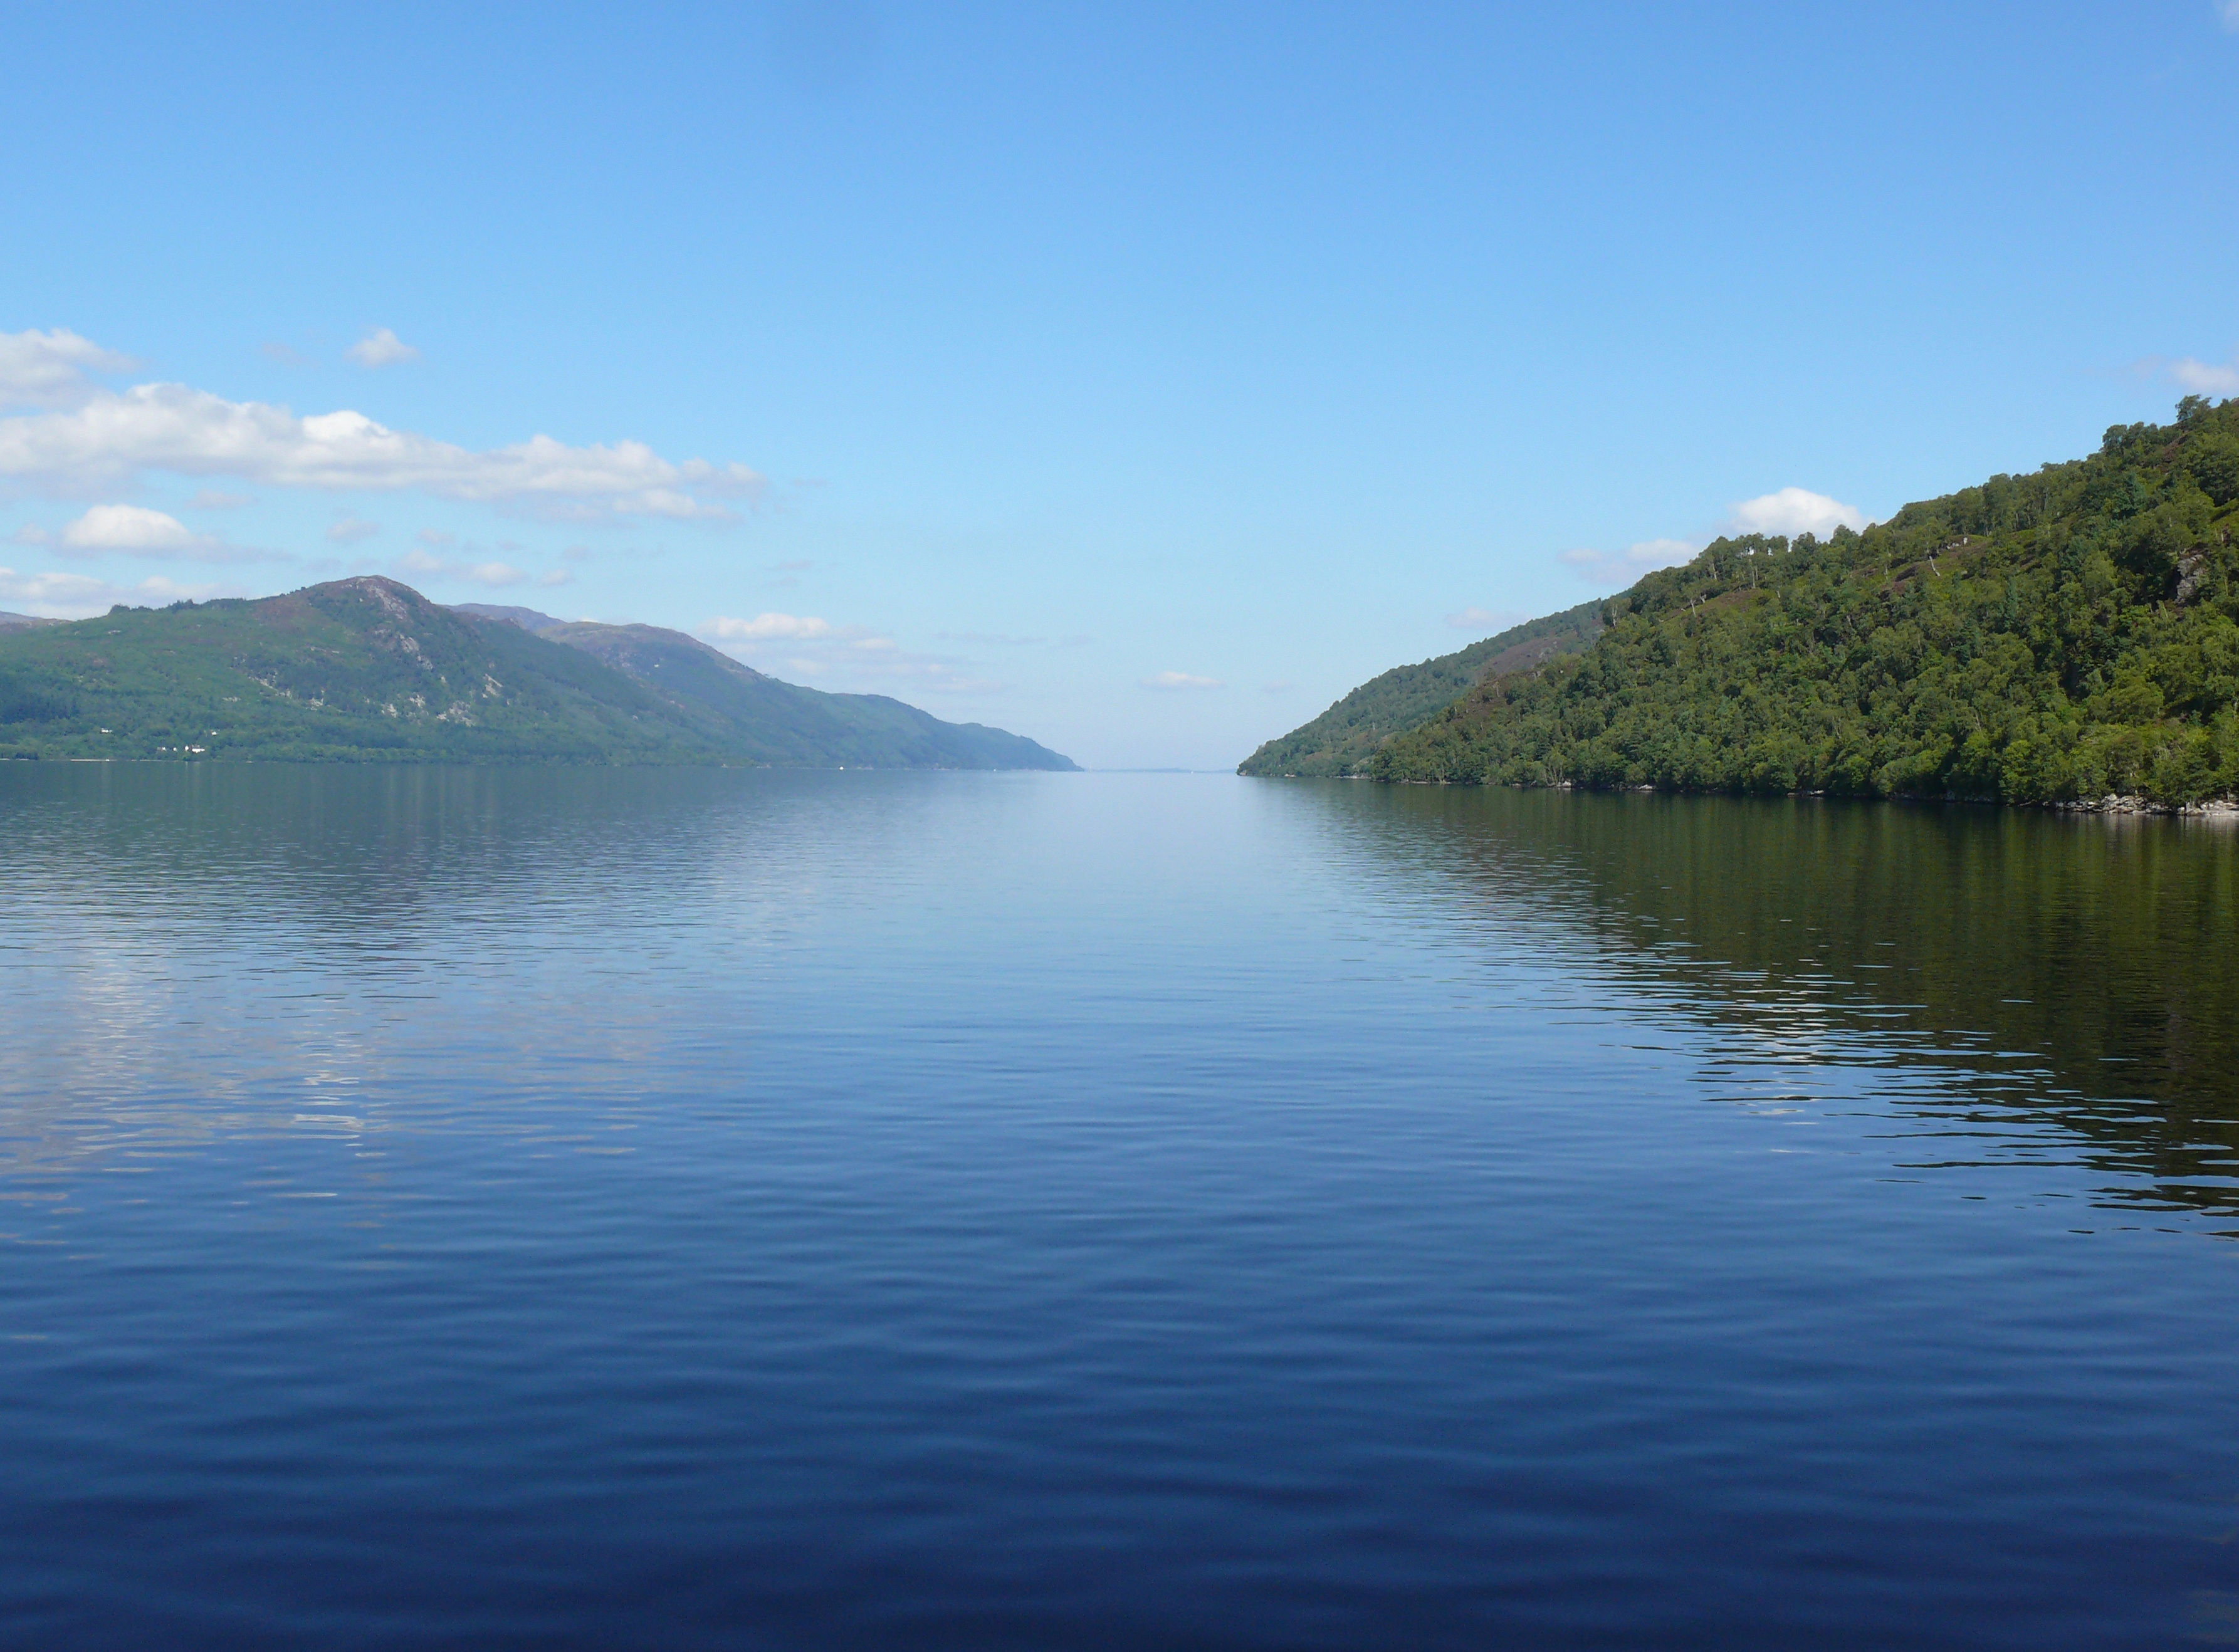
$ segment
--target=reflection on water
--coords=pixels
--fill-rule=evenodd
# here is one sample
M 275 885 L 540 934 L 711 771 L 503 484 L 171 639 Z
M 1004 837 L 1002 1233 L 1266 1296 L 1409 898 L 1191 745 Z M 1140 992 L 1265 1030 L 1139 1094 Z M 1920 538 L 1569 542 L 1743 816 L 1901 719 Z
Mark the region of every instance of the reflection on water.
M 2239 833 L 2226 820 L 2083 817 L 1968 806 L 1352 787 L 1322 795 L 1353 846 L 1372 846 L 1396 891 L 1439 890 L 1456 916 L 1510 925 L 1523 910 L 1589 938 L 1616 977 L 1720 1036 L 1704 1052 L 1764 1085 L 1828 1065 L 1898 1068 L 1913 1082 L 1884 1079 L 1877 1093 L 1910 1103 L 1892 1115 L 1908 1142 L 1940 1144 L 1936 1158 L 1900 1160 L 1919 1170 L 1979 1153 L 2053 1155 L 2128 1178 L 2098 1191 L 2120 1202 L 2231 1214 L 2239 1183 Z
M 1171 777 L 56 766 L 0 766 L 0 1640 L 79 1646 L 2152 1647 L 2228 1640 L 2239 1578 L 2239 1322 L 2231 1317 L 2236 975 L 2233 834 L 2196 825 L 1870 805 L 1585 796 Z

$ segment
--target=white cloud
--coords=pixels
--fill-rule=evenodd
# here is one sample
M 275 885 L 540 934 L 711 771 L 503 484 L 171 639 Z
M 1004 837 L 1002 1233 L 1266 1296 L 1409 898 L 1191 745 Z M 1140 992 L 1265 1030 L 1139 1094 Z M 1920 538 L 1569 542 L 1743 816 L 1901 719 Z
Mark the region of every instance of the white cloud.
M 1218 689 L 1223 686 L 1220 680 L 1175 671 L 1168 670 L 1141 680 L 1141 687 L 1160 691 Z
M 116 551 L 173 553 L 194 551 L 210 542 L 165 513 L 132 505 L 102 505 L 92 508 L 65 527 L 61 536 L 62 545 L 80 551 Z
M 0 567 L 0 600 L 46 617 L 76 618 L 102 614 L 120 602 L 137 606 L 156 606 L 235 593 L 219 585 L 185 585 L 156 575 L 132 585 L 116 584 L 91 575 L 53 572 L 23 574 Z
M 561 568 L 552 568 L 538 577 L 535 582 L 541 587 L 553 587 L 561 586 L 569 582 L 571 577 L 568 570 Z
M 369 330 L 345 353 L 351 358 L 364 367 L 375 368 L 388 365 L 417 361 L 422 354 L 418 348 L 405 343 L 389 327 Z
M 1458 613 L 1446 616 L 1445 624 L 1453 628 L 1481 632 L 1496 632 L 1520 623 L 1531 616 L 1520 611 L 1491 610 L 1472 605 Z
M 702 628 L 702 634 L 727 641 L 756 641 L 782 639 L 799 640 L 832 637 L 835 629 L 824 619 L 774 613 L 764 613 L 749 620 L 719 615 Z
M 1840 525 L 1861 531 L 1871 521 L 1859 508 L 1842 503 L 1828 496 L 1793 486 L 1733 505 L 1731 521 L 1742 532 L 1791 536 L 1808 532 L 1824 539 Z
M 463 570 L 465 576 L 485 586 L 500 587 L 520 583 L 528 577 L 523 572 L 506 563 L 493 561 L 474 565 Z
M 2239 395 L 2239 356 L 2231 364 L 2221 365 L 2206 363 L 2189 357 L 2169 363 L 2165 369 L 2169 378 L 2187 391 L 2196 395 L 2231 396 Z M 2231 0 L 2230 11 L 2239 16 L 2239 0 Z
M 119 486 L 150 471 L 316 490 L 420 491 L 447 499 L 502 506 L 561 517 L 655 516 L 676 520 L 729 518 L 734 513 L 721 501 L 759 494 L 764 480 L 744 464 L 668 461 L 634 441 L 575 448 L 540 434 L 514 445 L 481 452 L 385 426 L 350 409 L 304 416 L 270 403 L 232 401 L 181 384 L 146 383 L 119 392 L 93 386 L 83 374 L 117 361 L 71 335 L 0 335 L 18 397 L 30 395 L 45 411 L 0 418 L 0 478 L 61 494 Z
M 79 401 L 95 392 L 84 377 L 88 372 L 122 372 L 136 365 L 128 358 L 107 350 L 66 329 L 57 328 L 43 333 L 35 328 L 14 335 L 0 333 L 0 407 L 63 407 Z
M 16 537 L 23 543 L 51 544 L 67 556 L 89 557 L 118 554 L 156 559 L 177 559 L 209 562 L 292 561 L 286 553 L 236 546 L 216 535 L 198 534 L 164 512 L 132 505 L 101 505 L 91 508 L 54 536 L 36 527 L 20 530 Z
M 340 544 L 355 544 L 381 532 L 381 524 L 349 516 L 333 524 L 325 530 L 325 536 L 329 541 Z

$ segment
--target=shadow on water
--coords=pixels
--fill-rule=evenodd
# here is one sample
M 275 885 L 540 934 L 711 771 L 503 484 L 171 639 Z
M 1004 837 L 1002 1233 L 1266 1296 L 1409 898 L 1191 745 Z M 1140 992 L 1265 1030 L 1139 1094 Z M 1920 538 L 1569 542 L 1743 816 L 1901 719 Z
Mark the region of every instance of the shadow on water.
M 1800 799 L 1751 799 L 1325 784 L 1312 788 L 1312 807 L 1355 848 L 1372 851 L 1377 876 L 1419 900 L 1429 886 L 1453 917 L 1512 922 L 1519 912 L 1587 946 L 1626 990 L 1714 1033 L 1738 1066 L 1806 1070 L 1829 1063 L 1910 1074 L 1923 1082 L 1889 1084 L 1908 1138 L 1942 1141 L 1954 1164 L 2043 1151 L 2139 1181 L 2103 1191 L 2109 1201 L 2216 1215 L 2239 1212 L 2239 832 L 2224 822 Z

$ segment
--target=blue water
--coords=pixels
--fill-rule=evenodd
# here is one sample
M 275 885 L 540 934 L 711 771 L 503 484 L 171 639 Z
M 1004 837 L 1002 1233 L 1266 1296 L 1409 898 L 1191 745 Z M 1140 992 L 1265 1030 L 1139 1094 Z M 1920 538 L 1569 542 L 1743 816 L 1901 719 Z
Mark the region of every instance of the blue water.
M 0 779 L 0 1639 L 96 1647 L 2143 1647 L 2239 1642 L 2239 990 L 2230 960 L 2239 834 L 2195 826 L 1831 804 L 1470 793 L 1199 778 L 11 766 Z

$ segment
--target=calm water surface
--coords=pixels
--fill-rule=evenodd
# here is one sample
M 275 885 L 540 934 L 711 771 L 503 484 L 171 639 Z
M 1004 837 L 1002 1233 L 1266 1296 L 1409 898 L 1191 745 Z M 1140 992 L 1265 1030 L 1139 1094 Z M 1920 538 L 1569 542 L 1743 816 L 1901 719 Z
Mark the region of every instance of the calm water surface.
M 1485 793 L 1183 778 L 13 766 L 0 773 L 0 1640 L 99 1647 L 2163 1647 L 2239 1639 L 2239 834 L 2199 825 L 1844 805 Z

